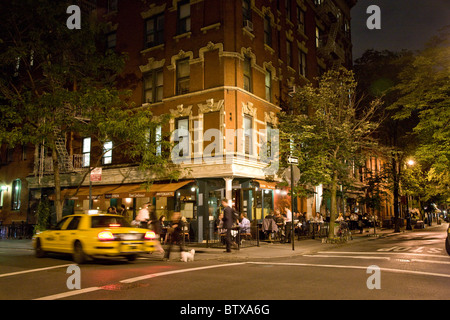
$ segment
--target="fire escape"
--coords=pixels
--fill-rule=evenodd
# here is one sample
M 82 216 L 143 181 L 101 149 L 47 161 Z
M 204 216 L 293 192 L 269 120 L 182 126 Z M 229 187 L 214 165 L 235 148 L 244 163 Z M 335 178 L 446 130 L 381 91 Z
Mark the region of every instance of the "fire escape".
M 337 68 L 346 63 L 346 56 L 345 51 L 337 41 L 339 30 L 341 30 L 343 25 L 343 15 L 340 10 L 331 0 L 326 0 L 317 6 L 317 14 L 327 29 L 320 42 L 322 45 L 318 49 L 318 53 L 331 68 Z

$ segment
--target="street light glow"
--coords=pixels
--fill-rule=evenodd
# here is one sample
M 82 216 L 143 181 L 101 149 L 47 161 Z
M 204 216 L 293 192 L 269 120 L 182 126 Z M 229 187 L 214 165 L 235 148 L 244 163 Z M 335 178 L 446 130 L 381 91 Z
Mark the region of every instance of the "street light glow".
M 411 159 L 412 160 L 408 160 L 407 164 L 410 166 L 413 166 L 415 163 L 415 161 Z

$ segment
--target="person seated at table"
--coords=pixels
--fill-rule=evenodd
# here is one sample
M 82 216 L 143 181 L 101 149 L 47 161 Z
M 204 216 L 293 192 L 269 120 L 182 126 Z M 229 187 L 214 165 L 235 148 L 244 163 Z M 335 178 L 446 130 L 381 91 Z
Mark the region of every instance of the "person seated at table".
M 250 221 L 247 217 L 246 213 L 241 213 L 240 216 L 240 220 L 239 224 L 240 230 L 239 230 L 241 234 L 250 233 Z
M 344 221 L 344 218 L 342 213 L 339 213 L 339 215 L 337 219 L 335 220 L 338 222 Z

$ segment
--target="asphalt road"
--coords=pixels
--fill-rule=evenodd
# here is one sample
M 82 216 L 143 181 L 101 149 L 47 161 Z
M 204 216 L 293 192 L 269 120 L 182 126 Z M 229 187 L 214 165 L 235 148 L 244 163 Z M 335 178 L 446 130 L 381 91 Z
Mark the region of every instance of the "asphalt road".
M 107 300 L 116 299 L 139 300 L 179 300 L 197 302 L 208 300 L 235 301 L 242 300 L 253 300 L 257 301 L 310 299 L 315 300 L 338 299 L 374 300 L 383 299 L 441 299 L 448 300 L 450 296 L 450 258 L 444 248 L 446 224 L 439 227 L 381 238 L 376 238 L 331 248 L 325 244 L 319 251 L 309 254 L 299 254 L 271 259 L 234 259 L 213 259 L 184 263 L 172 261 L 164 262 L 154 255 L 144 256 L 131 263 L 120 260 L 102 260 L 80 266 L 80 289 L 68 290 L 68 284 L 76 283 L 67 271 L 73 264 L 70 258 L 63 255 L 54 255 L 47 258 L 36 259 L 32 250 L 0 248 L 0 300 L 57 300 L 61 299 L 76 300 Z M 178 306 L 174 312 L 189 311 Z

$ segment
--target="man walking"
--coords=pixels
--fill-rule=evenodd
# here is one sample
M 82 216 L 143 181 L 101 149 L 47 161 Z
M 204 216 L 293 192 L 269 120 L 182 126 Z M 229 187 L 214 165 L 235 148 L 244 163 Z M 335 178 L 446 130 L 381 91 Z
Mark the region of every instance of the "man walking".
M 231 232 L 234 221 L 236 221 L 238 217 L 238 216 L 235 210 L 231 207 L 230 207 L 227 199 L 223 199 L 222 204 L 224 208 L 223 213 L 223 226 L 226 230 L 226 252 L 229 253 L 231 252 Z

